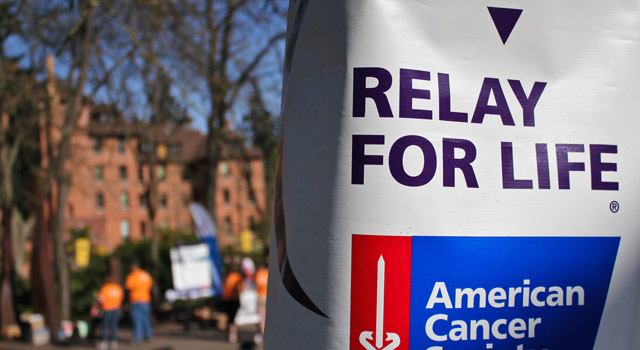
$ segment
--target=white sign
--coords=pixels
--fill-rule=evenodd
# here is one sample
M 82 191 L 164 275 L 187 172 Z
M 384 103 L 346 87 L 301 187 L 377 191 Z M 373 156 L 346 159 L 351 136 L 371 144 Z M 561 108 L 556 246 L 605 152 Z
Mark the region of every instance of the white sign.
M 172 263 L 171 268 L 174 287 L 175 291 L 187 291 L 193 289 L 211 288 L 212 284 L 210 255 L 208 245 L 204 243 L 178 246 L 171 248 L 170 253 Z

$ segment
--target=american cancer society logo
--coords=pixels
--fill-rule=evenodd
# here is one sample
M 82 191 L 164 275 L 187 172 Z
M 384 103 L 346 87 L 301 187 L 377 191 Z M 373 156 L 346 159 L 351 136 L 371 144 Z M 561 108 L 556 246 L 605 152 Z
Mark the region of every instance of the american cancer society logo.
M 350 350 L 593 350 L 620 241 L 620 237 L 408 237 L 353 235 L 352 266 Z

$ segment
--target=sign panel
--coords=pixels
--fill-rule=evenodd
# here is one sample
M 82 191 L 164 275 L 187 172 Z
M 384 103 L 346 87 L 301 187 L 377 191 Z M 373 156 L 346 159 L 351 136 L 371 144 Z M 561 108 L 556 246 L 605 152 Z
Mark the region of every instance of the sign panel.
M 381 349 L 385 347 L 392 349 L 408 349 L 409 330 L 410 326 L 411 278 L 411 237 L 376 237 L 354 236 L 352 263 L 351 306 L 351 334 L 350 349 Z
M 416 0 L 390 1 L 352 0 L 291 0 L 289 11 L 282 105 L 283 128 L 275 190 L 274 225 L 265 349 L 463 350 L 636 350 L 640 348 L 640 254 L 640 223 L 639 139 L 640 120 L 634 117 L 640 92 L 639 0 L 603 2 L 597 0 L 516 2 L 512 1 Z
M 351 349 L 428 349 L 433 350 L 456 349 L 592 349 L 596 338 L 620 239 L 613 237 L 403 237 L 355 235 L 353 239 L 351 301 Z
M 197 243 L 199 244 L 181 245 L 172 247 L 170 251 L 171 263 L 171 267 L 174 289 L 170 291 L 167 295 L 171 300 L 180 299 L 186 299 L 213 296 L 213 284 L 211 271 L 212 267 L 209 246 L 205 243 Z
M 76 266 L 81 267 L 87 267 L 90 261 L 91 245 L 91 241 L 87 238 L 78 238 L 75 242 L 75 260 Z

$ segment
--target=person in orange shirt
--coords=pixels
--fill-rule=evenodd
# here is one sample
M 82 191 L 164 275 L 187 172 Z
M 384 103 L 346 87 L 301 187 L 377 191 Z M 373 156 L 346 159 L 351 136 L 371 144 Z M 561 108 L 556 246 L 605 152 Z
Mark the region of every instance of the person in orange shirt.
M 222 295 L 224 310 L 228 317 L 228 338 L 231 343 L 235 343 L 237 340 L 237 329 L 235 323 L 234 324 L 236 314 L 240 306 L 239 295 L 243 285 L 243 277 L 238 270 L 237 266 L 234 266 L 224 279 L 223 286 L 223 295 Z
M 256 289 L 258 296 L 258 308 L 261 316 L 261 320 L 260 324 L 261 334 L 264 334 L 264 329 L 266 309 L 267 288 L 268 276 L 268 269 L 265 263 L 260 266 L 254 276 L 255 280 Z
M 117 349 L 118 325 L 120 310 L 122 302 L 124 298 L 124 292 L 121 286 L 115 282 L 115 278 L 109 275 L 106 279 L 106 283 L 102 286 L 98 295 L 98 302 L 103 310 L 102 333 L 102 342 L 99 343 L 99 349 L 107 349 L 109 340 L 111 341 L 110 348 L 113 350 Z
M 141 342 L 144 336 L 147 340 L 151 340 L 153 336 L 151 327 L 150 314 L 151 291 L 153 286 L 153 279 L 150 274 L 140 268 L 137 263 L 132 263 L 130 267 L 130 272 L 126 279 L 125 286 L 129 294 L 129 299 L 131 306 L 131 316 L 133 323 L 133 338 L 132 343 L 136 344 Z

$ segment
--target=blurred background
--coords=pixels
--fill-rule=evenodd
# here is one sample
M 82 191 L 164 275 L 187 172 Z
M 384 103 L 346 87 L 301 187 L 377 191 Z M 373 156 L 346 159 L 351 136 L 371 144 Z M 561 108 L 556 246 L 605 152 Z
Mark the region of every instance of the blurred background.
M 265 262 L 268 250 L 277 145 L 287 0 L 0 0 L 0 205 L 1 221 L 0 328 L 5 338 L 12 325 L 20 325 L 29 315 L 40 314 L 54 336 L 62 321 L 88 320 L 95 296 L 108 273 L 116 276 L 120 284 L 134 261 L 154 277 L 153 308 L 156 321 L 203 318 L 201 306 L 207 306 L 210 320 L 215 318 L 219 284 L 196 298 L 174 296 L 168 301 L 167 290 L 175 292 L 170 249 L 199 242 L 208 243 L 212 270 L 219 269 L 220 279 L 246 256 L 259 265 Z M 189 206 L 203 208 L 214 224 L 197 228 Z

